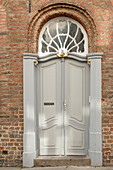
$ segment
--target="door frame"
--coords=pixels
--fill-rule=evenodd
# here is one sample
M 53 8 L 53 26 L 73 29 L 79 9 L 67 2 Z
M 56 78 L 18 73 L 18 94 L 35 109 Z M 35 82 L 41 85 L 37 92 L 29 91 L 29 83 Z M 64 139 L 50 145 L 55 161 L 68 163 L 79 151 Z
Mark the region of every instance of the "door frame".
M 32 167 L 34 164 L 34 159 L 38 156 L 39 148 L 39 142 L 38 144 L 39 139 L 38 135 L 39 131 L 38 132 L 37 112 L 37 99 L 36 95 L 37 87 L 37 73 L 36 75 L 37 70 L 36 66 L 37 66 L 39 62 L 56 58 L 58 57 L 56 55 L 52 56 L 47 56 L 43 58 L 41 58 L 36 54 L 28 53 L 24 53 L 23 56 L 23 88 L 24 94 L 23 92 L 24 100 L 24 124 L 23 145 L 24 149 L 23 154 L 23 166 Z M 92 53 L 94 54 L 80 55 L 70 55 L 72 56 L 70 57 L 82 62 L 85 61 L 89 62 L 88 63 L 90 68 L 90 90 L 89 88 L 90 94 L 89 98 L 90 106 L 90 115 L 89 136 L 89 145 L 88 156 L 90 157 L 92 166 L 102 166 L 102 131 L 101 110 L 101 60 L 103 53 Z

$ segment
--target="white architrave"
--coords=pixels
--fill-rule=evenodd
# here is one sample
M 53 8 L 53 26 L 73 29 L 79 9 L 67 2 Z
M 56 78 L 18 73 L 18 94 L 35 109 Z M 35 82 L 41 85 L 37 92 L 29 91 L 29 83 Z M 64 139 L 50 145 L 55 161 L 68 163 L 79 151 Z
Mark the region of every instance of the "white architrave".
M 37 145 L 37 135 L 36 118 L 36 68 L 34 65 L 34 60 L 38 59 L 37 58 L 37 55 L 29 54 L 23 54 L 23 80 L 24 88 L 23 86 L 24 94 L 24 127 L 23 144 L 24 149 L 23 154 L 23 166 L 26 167 L 32 167 L 34 164 L 34 158 L 36 158 L 38 154 Z
M 37 134 L 38 128 L 38 119 L 36 119 L 37 115 L 36 108 L 36 104 L 37 100 L 36 95 L 36 77 L 37 79 L 36 72 L 36 68 L 33 60 L 37 60 L 38 56 L 37 54 L 32 54 L 26 53 L 28 54 L 23 54 L 24 58 L 23 65 L 24 69 L 23 73 L 24 75 L 23 79 L 24 87 L 24 139 L 23 144 L 24 142 L 23 162 L 23 166 L 26 167 L 32 167 L 34 164 L 34 159 L 37 157 L 38 153 L 38 132 Z M 97 53 L 93 54 L 89 54 L 85 56 L 75 55 L 75 58 L 80 61 L 85 60 L 86 60 L 86 58 L 91 61 L 90 68 L 90 94 L 91 98 L 90 105 L 90 118 L 89 139 L 89 156 L 91 159 L 91 165 L 94 166 L 102 166 L 102 136 L 101 109 L 101 59 L 103 54 L 101 53 Z
M 102 166 L 102 133 L 101 108 L 101 59 L 103 54 L 101 53 L 97 53 L 93 54 L 88 54 L 87 57 L 90 62 L 90 120 L 89 137 L 89 156 L 91 159 L 91 165 L 94 166 Z

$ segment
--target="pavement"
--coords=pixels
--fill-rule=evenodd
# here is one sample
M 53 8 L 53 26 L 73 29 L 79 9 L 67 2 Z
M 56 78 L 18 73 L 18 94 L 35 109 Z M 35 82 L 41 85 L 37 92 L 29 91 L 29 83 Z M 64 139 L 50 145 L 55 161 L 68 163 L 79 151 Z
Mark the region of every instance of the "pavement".
M 88 167 L 90 166 L 86 167 L 87 166 L 83 167 L 74 166 L 70 166 L 68 167 L 65 166 L 61 167 L 39 167 L 27 168 L 13 167 L 0 167 L 0 170 L 113 170 L 113 167 Z

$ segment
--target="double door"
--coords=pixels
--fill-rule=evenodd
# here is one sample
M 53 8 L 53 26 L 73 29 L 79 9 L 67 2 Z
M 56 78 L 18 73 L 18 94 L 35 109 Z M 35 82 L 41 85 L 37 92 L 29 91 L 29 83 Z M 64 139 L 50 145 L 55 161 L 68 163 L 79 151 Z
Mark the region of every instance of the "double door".
M 67 59 L 61 58 L 63 59 L 57 59 L 49 61 L 43 63 L 39 63 L 38 68 L 38 82 L 37 86 L 38 92 L 38 107 L 39 123 L 39 127 L 40 155 L 86 155 L 88 147 L 88 133 L 89 105 L 88 101 L 89 93 L 89 74 L 88 67 L 87 63 L 83 63 L 73 60 L 66 58 Z

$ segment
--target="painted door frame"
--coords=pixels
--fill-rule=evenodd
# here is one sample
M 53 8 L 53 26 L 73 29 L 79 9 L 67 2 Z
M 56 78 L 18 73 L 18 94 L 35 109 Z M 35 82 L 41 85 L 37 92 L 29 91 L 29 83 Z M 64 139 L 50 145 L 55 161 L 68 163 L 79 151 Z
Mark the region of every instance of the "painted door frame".
M 52 56 L 48 57 L 40 58 L 37 54 L 25 53 L 23 55 L 23 76 L 24 106 L 24 128 L 23 143 L 24 147 L 23 156 L 23 166 L 26 167 L 32 167 L 34 164 L 34 160 L 38 155 L 39 147 L 38 149 L 39 144 L 38 143 L 39 139 L 38 135 L 37 116 L 37 99 L 36 95 L 37 87 L 37 73 L 36 75 L 37 69 L 36 67 L 39 61 L 40 62 L 46 60 L 50 60 L 50 57 L 52 58 Z M 82 55 L 71 55 L 72 58 L 76 58 L 76 60 L 81 61 L 87 61 L 90 66 L 90 115 L 89 136 L 89 149 L 88 154 L 91 160 L 91 165 L 94 166 L 102 166 L 102 136 L 101 105 L 101 59 L 103 54 L 101 53 L 92 53 L 94 54 Z

